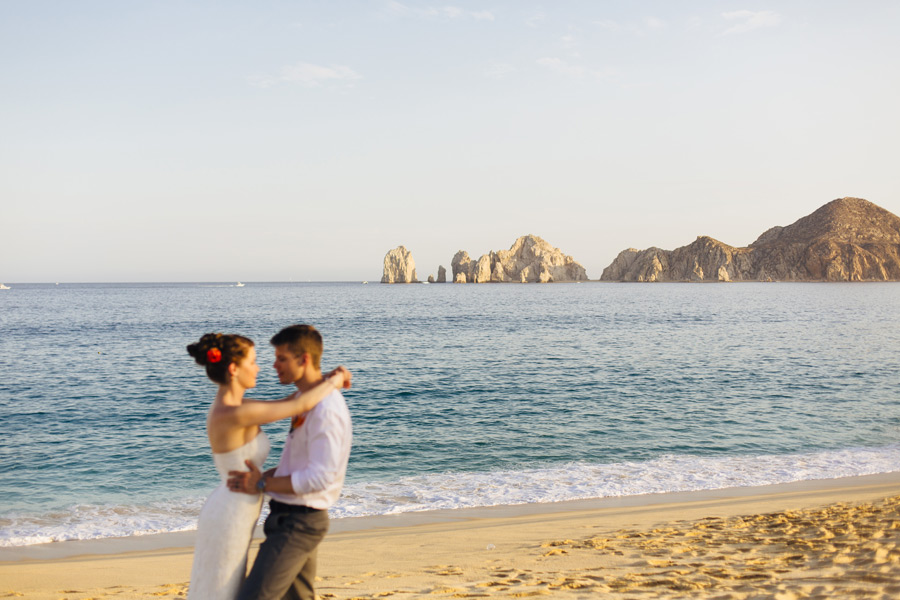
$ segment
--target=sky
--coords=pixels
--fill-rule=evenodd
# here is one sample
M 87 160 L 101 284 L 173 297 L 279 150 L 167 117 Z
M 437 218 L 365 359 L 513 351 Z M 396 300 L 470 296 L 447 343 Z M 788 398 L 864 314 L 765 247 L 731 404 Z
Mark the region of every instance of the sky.
M 385 252 L 402 244 L 411 251 L 422 280 L 463 249 L 473 256 L 509 248 L 520 235 L 535 234 L 577 259 L 596 280 L 622 249 L 655 246 L 672 250 L 706 234 L 733 246 L 747 246 L 772 225 L 788 225 L 837 197 L 859 196 L 900 215 L 900 2 L 885 1 L 530 1 L 184 1 L 0 0 L 0 282 L 263 281 L 379 281 Z

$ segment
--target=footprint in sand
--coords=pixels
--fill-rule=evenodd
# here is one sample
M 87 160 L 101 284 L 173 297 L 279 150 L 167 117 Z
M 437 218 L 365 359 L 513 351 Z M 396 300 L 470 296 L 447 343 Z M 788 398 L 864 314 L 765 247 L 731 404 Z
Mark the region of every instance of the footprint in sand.
M 596 587 L 594 582 L 577 579 L 567 578 L 558 584 L 556 587 L 560 589 L 571 590 L 576 590 Z
M 677 565 L 674 561 L 668 560 L 656 560 L 652 559 L 646 561 L 646 565 L 657 568 L 670 567 Z
M 182 597 L 186 596 L 188 585 L 187 583 L 180 583 L 176 584 L 165 584 L 157 587 L 162 591 L 151 593 L 152 596 L 161 597 L 165 596 Z
M 441 587 L 432 589 L 427 593 L 432 594 L 457 594 L 463 592 L 463 590 L 456 588 L 444 588 Z
M 508 589 L 507 585 L 499 581 L 490 581 L 488 582 L 484 582 L 476 584 L 475 587 L 484 588 L 497 588 L 499 592 Z
M 574 546 L 579 544 L 573 540 L 568 539 L 560 541 L 553 541 L 547 542 L 541 545 L 541 547 L 555 547 L 567 545 Z

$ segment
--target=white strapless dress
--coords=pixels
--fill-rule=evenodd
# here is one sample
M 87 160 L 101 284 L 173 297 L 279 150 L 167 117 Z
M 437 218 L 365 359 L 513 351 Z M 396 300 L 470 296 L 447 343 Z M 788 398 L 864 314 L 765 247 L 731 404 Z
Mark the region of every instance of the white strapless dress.
M 253 495 L 228 491 L 226 484 L 229 470 L 247 471 L 244 459 L 248 459 L 261 468 L 267 457 L 271 447 L 268 438 L 261 430 L 256 438 L 243 446 L 226 453 L 213 453 L 213 459 L 221 480 L 219 485 L 208 498 L 201 511 L 198 524 L 188 598 L 192 600 L 234 600 L 246 575 L 247 554 L 253 531 L 259 518 L 263 494 Z

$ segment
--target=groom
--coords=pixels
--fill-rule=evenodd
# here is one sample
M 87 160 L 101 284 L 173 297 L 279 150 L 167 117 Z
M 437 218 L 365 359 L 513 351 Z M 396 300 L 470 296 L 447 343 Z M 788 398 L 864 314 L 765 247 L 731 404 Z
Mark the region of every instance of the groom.
M 238 596 L 238 600 L 315 600 L 314 584 L 318 546 L 326 534 L 329 523 L 327 509 L 335 503 L 340 495 L 350 454 L 352 431 L 350 415 L 342 394 L 336 389 L 307 414 L 294 417 L 278 466 L 263 473 L 249 462 L 250 472 L 230 472 L 229 488 L 233 483 L 238 491 L 251 494 L 265 493 L 270 496 L 270 513 L 264 524 L 266 539 L 260 546 L 255 562 Z M 281 384 L 294 384 L 301 393 L 323 381 L 320 365 L 323 345 L 321 334 L 311 325 L 291 325 L 278 333 L 270 340 L 275 349 L 275 367 Z

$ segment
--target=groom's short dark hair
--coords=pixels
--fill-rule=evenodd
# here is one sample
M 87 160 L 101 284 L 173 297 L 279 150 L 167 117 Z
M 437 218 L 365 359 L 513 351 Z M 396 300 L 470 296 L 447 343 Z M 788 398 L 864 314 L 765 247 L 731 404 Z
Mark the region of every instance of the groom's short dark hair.
M 312 325 L 296 324 L 284 328 L 271 338 L 270 342 L 274 347 L 286 345 L 290 352 L 299 358 L 305 353 L 310 355 L 314 368 L 320 369 L 320 363 L 323 350 L 323 342 L 321 334 Z

